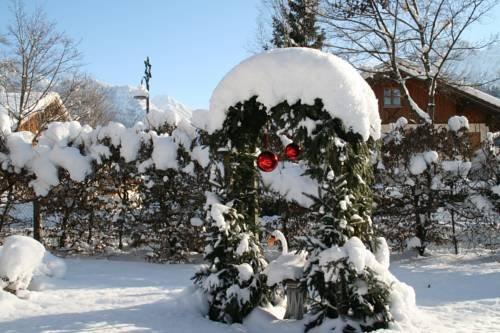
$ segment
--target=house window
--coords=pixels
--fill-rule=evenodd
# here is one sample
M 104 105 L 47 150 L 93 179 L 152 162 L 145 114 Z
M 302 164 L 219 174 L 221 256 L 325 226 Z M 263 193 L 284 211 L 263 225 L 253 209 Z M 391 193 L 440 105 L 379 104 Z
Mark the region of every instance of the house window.
M 385 88 L 384 91 L 384 106 L 387 107 L 400 107 L 401 105 L 401 101 L 400 90 L 396 88 Z

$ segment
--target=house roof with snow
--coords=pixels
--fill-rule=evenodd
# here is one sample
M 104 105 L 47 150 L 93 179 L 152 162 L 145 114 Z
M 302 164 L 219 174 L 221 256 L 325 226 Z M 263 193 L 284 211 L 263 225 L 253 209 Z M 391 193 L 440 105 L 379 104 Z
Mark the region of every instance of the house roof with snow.
M 500 113 L 500 99 L 471 86 L 464 85 L 444 80 L 440 80 L 439 83 L 449 90 L 462 96 L 473 100 L 477 103 L 487 108 L 496 113 Z M 420 80 L 425 80 L 424 70 L 419 65 L 404 59 L 398 59 L 398 65 L 402 73 L 412 78 Z M 382 75 L 387 78 L 385 74 L 391 71 L 387 64 L 380 64 L 380 65 L 372 67 L 362 74 L 366 80 L 377 78 L 378 75 Z
M 30 115 L 38 112 L 43 111 L 50 105 L 55 102 L 57 102 L 62 105 L 63 104 L 59 94 L 56 92 L 49 92 L 43 95 L 45 96 L 41 97 L 42 93 L 36 92 L 32 92 L 30 99 L 26 104 L 26 108 L 30 114 Z M 9 92 L 0 92 L 0 107 L 7 111 L 11 116 L 15 116 L 19 113 L 20 95 L 19 93 Z
M 0 113 L 3 114 L 2 128 L 5 128 L 7 121 L 5 117 L 9 118 L 9 127 L 13 126 L 17 123 L 19 118 L 20 118 L 20 126 L 29 122 L 36 115 L 47 110 L 51 106 L 56 105 L 59 112 L 66 114 L 66 110 L 61 99 L 59 94 L 55 92 L 49 92 L 45 94 L 37 92 L 31 93 L 30 99 L 26 104 L 25 109 L 25 113 L 20 117 L 19 116 L 20 93 L 6 92 L 2 91 L 0 94 Z

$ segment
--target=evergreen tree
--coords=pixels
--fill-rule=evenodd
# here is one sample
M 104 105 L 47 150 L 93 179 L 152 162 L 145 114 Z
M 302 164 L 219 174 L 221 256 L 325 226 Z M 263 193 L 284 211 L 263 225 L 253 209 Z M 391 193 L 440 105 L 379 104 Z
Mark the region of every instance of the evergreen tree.
M 318 49 L 322 49 L 325 39 L 325 33 L 322 29 L 318 27 L 316 12 L 319 0 L 285 0 L 287 1 L 277 3 L 275 10 L 280 12 L 272 16 L 272 25 L 273 29 L 271 42 L 273 46 L 278 48 L 293 47 L 305 47 Z
M 227 118 L 222 129 L 205 138 L 210 145 L 211 163 L 210 182 L 214 187 L 211 192 L 207 192 L 207 201 L 205 206 L 208 228 L 205 251 L 205 259 L 210 265 L 201 269 L 194 277 L 195 282 L 208 296 L 210 308 L 209 317 L 213 320 L 229 323 L 242 321 L 254 308 L 265 300 L 267 289 L 261 273 L 264 269 L 266 264 L 259 241 L 257 171 L 254 165 L 255 155 L 259 135 L 266 118 L 265 110 L 259 108 L 255 98 L 230 108 Z
M 209 319 L 229 323 L 237 322 L 241 323 L 246 316 L 261 302 L 265 291 L 265 284 L 260 273 L 267 265 L 262 253 L 258 238 L 258 234 L 253 231 L 248 222 L 248 215 L 235 209 L 235 201 L 227 202 L 227 192 L 220 189 L 219 194 L 224 197 L 225 204 L 220 202 L 224 199 L 212 192 L 207 192 L 207 200 L 206 205 L 207 215 L 206 219 L 208 226 L 204 260 L 209 262 L 209 266 L 203 266 L 193 278 L 200 289 L 208 296 L 209 306 Z M 224 183 L 219 176 L 220 184 Z

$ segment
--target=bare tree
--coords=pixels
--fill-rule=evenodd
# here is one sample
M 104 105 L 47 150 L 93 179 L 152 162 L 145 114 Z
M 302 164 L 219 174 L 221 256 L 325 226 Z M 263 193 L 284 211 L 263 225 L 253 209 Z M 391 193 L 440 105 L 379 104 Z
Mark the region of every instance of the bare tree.
M 105 91 L 105 87 L 86 75 L 78 76 L 62 82 L 57 90 L 64 98 L 63 103 L 71 119 L 79 121 L 83 124 L 87 124 L 93 127 L 104 124 L 112 120 L 116 112 L 112 102 Z M 73 91 L 67 91 L 72 89 Z
M 14 18 L 12 23 L 8 26 L 4 44 L 0 48 L 2 71 L 0 78 L 0 90 L 4 95 L 0 102 L 14 121 L 14 129 L 18 130 L 24 120 L 40 110 L 43 105 L 42 101 L 53 92 L 55 87 L 62 81 L 76 75 L 81 56 L 74 41 L 64 34 L 57 31 L 54 23 L 49 21 L 44 11 L 39 7 L 30 14 L 26 13 L 23 3 L 19 1 L 12 1 L 11 11 Z M 67 91 L 73 93 L 73 88 Z
M 13 122 L 15 132 L 20 129 L 24 121 L 43 109 L 47 106 L 47 98 L 51 96 L 60 82 L 76 75 L 81 55 L 77 49 L 75 43 L 63 33 L 58 32 L 54 23 L 49 21 L 43 10 L 39 7 L 30 14 L 26 13 L 23 3 L 19 0 L 12 2 L 11 10 L 14 20 L 8 27 L 4 42 L 0 47 L 0 93 L 4 94 L 0 100 L 1 106 L 6 109 Z M 35 196 L 33 203 L 34 238 L 42 241 L 42 222 L 40 204 Z M 59 112 L 49 112 L 41 118 L 41 122 L 36 130 L 39 133 L 45 124 L 66 115 Z M 69 88 L 68 93 L 74 92 L 75 88 Z
M 345 56 L 355 65 L 369 61 L 380 63 L 390 73 L 391 77 L 399 86 L 402 96 L 408 103 L 409 108 L 424 122 L 432 123 L 435 115 L 435 97 L 437 85 L 443 80 L 451 82 L 453 63 L 469 53 L 487 46 L 493 42 L 494 38 L 474 43 L 466 41 L 464 34 L 469 28 L 480 21 L 492 8 L 498 4 L 498 0 L 430 0 L 426 1 L 408 0 L 322 0 L 319 13 L 329 34 L 329 46 L 334 53 Z M 427 105 L 422 108 L 414 101 L 407 88 L 406 80 L 417 77 L 426 81 L 427 97 Z M 403 60 L 416 64 L 419 70 L 415 71 L 408 70 L 408 63 Z

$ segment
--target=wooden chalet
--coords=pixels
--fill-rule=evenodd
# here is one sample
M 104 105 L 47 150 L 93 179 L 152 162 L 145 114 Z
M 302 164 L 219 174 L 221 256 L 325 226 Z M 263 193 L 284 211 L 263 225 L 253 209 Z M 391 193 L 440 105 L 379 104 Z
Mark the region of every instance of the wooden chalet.
M 446 126 L 449 118 L 456 115 L 468 117 L 469 125 L 469 130 L 472 147 L 477 148 L 486 137 L 488 132 L 500 131 L 500 99 L 472 87 L 460 86 L 455 86 L 445 83 L 439 82 L 436 90 L 435 126 Z M 364 77 L 374 91 L 379 103 L 379 111 L 382 122 L 382 132 L 388 132 L 395 121 L 402 116 L 408 119 L 410 124 L 420 122 L 418 118 L 408 107 L 402 97 L 397 83 L 391 80 L 384 70 Z M 427 104 L 427 91 L 424 80 L 414 68 L 406 67 L 403 73 L 411 76 L 407 81 L 407 87 L 414 101 L 424 110 Z
M 29 131 L 36 135 L 40 132 L 47 123 L 54 120 L 63 121 L 69 120 L 69 116 L 59 95 L 55 92 L 51 92 L 41 99 L 34 105 L 30 107 L 30 112 L 21 121 L 17 129 L 19 131 Z M 14 93 L 10 93 L 7 99 L 4 97 L 4 103 L 0 103 L 1 104 L 8 106 L 10 110 L 15 110 L 18 102 L 18 96 Z

